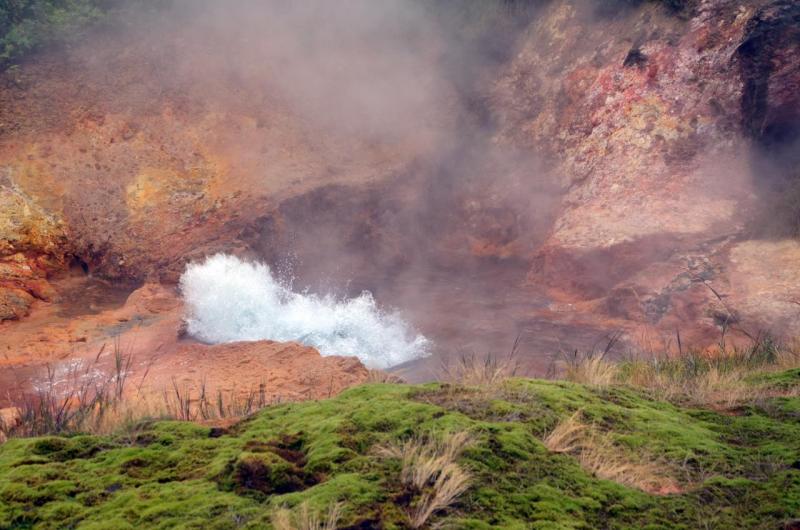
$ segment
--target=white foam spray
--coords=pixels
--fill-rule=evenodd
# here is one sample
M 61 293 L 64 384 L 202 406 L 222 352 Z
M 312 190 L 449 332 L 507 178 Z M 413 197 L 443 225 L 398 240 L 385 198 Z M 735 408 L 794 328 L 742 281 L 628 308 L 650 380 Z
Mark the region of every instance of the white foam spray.
M 429 340 L 414 332 L 398 313 L 381 311 L 367 290 L 357 297 L 343 300 L 328 296 L 294 292 L 273 277 L 270 268 L 264 264 L 244 261 L 234 256 L 217 254 L 201 262 L 189 264 L 180 281 L 180 288 L 186 303 L 188 332 L 191 336 L 208 343 L 256 340 L 296 341 L 317 348 L 322 355 L 356 356 L 368 367 L 385 368 L 428 355 Z

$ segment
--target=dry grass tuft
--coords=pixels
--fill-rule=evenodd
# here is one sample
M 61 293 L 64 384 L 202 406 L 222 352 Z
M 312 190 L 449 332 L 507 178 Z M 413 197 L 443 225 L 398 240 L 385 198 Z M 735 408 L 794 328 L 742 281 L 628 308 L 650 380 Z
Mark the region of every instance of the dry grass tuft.
M 577 383 L 599 387 L 609 386 L 617 380 L 619 373 L 619 368 L 617 364 L 608 360 L 608 356 L 620 338 L 621 333 L 613 333 L 609 338 L 603 350 L 594 350 L 584 353 L 574 350 L 570 352 L 562 352 L 554 360 L 551 370 L 551 375 Z
M 519 370 L 519 363 L 517 357 L 520 346 L 520 336 L 517 336 L 508 355 L 501 357 L 491 354 L 481 357 L 474 354 L 463 354 L 455 361 L 446 361 L 441 364 L 439 376 L 440 380 L 465 386 L 482 387 L 498 385 L 516 376 Z
M 608 361 L 600 356 L 590 356 L 580 359 L 578 362 L 567 364 L 565 371 L 565 379 L 573 382 L 600 387 L 606 387 L 613 383 L 616 379 L 619 373 L 619 368 L 615 363 Z
M 125 431 L 150 419 L 174 419 L 188 421 L 209 421 L 241 419 L 275 402 L 268 400 L 264 384 L 243 394 L 235 391 L 213 393 L 208 391 L 205 382 L 200 383 L 199 390 L 193 394 L 188 386 L 181 387 L 174 379 L 172 389 L 164 391 L 162 396 L 149 397 L 141 394 L 141 389 L 150 367 L 139 381 L 129 381 L 134 355 L 125 351 L 115 342 L 113 356 L 108 363 L 102 357 L 106 348 L 102 348 L 93 359 L 80 359 L 56 368 L 48 366 L 45 382 L 34 393 L 9 396 L 14 412 L 13 421 L 0 414 L 0 432 L 4 438 L 77 433 L 110 434 L 121 430 Z
M 797 340 L 784 348 L 779 349 L 776 353 L 776 358 L 775 363 L 778 370 L 786 370 L 800 367 L 800 340 Z
M 676 480 L 672 477 L 672 466 L 660 461 L 637 459 L 632 459 L 625 449 L 616 445 L 608 435 L 600 432 L 594 426 L 583 423 L 581 410 L 572 415 L 572 416 L 561 422 L 544 438 L 543 442 L 548 449 L 554 452 L 569 454 L 576 457 L 583 468 L 598 477 L 609 480 L 653 494 L 663 494 L 680 492 L 680 488 Z
M 171 389 L 163 391 L 162 402 L 168 416 L 183 421 L 211 421 L 246 417 L 274 403 L 267 396 L 265 383 L 261 383 L 257 388 L 252 388 L 242 394 L 235 389 L 224 392 L 220 390 L 213 392 L 209 390 L 205 381 L 201 381 L 196 394 L 193 393 L 190 385 L 179 385 L 177 380 L 173 377 Z
M 693 404 L 721 408 L 728 408 L 744 402 L 756 399 L 759 393 L 759 388 L 747 384 L 745 378 L 752 372 L 739 368 L 722 368 L 718 366 L 710 366 L 696 373 L 688 374 L 662 367 L 652 362 L 638 362 L 627 366 L 625 382 L 630 385 L 648 390 L 654 397 L 669 401 L 687 401 Z
M 13 403 L 16 414 L 14 423 L 1 426 L 8 437 L 38 436 L 48 434 L 66 434 L 78 432 L 103 432 L 118 418 L 125 415 L 125 395 L 132 363 L 132 355 L 122 349 L 119 343 L 115 341 L 111 367 L 99 361 L 105 350 L 104 345 L 93 359 L 86 360 L 80 359 L 56 369 L 47 364 L 47 374 L 44 382 L 35 394 L 17 396 Z
M 379 447 L 376 451 L 378 455 L 402 460 L 401 481 L 411 493 L 423 493 L 416 504 L 408 513 L 409 523 L 412 528 L 421 528 L 433 514 L 449 506 L 469 488 L 470 475 L 455 463 L 463 451 L 471 445 L 472 439 L 468 432 L 462 431 L 450 434 L 441 440 L 430 437 L 409 439 L 401 445 L 391 445 Z
M 572 416 L 567 419 L 562 421 L 544 438 L 543 443 L 550 451 L 560 453 L 567 453 L 575 451 L 581 448 L 581 442 L 586 436 L 587 426 L 581 422 L 582 411 L 578 410 Z
M 405 384 L 406 382 L 403 378 L 385 371 L 377 369 L 369 369 L 366 381 L 366 383 L 377 383 L 400 384 Z
M 424 526 L 432 514 L 448 507 L 469 488 L 470 475 L 455 464 L 450 463 L 440 471 L 432 488 L 425 492 L 414 510 L 409 516 L 410 525 L 414 528 L 420 528 Z
M 271 515 L 271 523 L 276 530 L 336 530 L 341 514 L 342 504 L 338 503 L 332 504 L 328 509 L 324 517 L 320 513 L 310 510 L 308 503 L 304 502 L 294 511 L 284 507 L 278 509 Z
M 551 375 L 586 385 L 603 387 L 615 384 L 627 385 L 647 391 L 653 398 L 715 409 L 725 410 L 762 399 L 770 392 L 749 381 L 751 375 L 800 367 L 800 345 L 780 345 L 767 336 L 755 338 L 749 347 L 736 349 L 726 348 L 722 343 L 716 352 L 686 352 L 676 356 L 664 355 L 654 355 L 644 358 L 631 359 L 617 363 L 605 359 L 609 348 L 602 352 L 582 354 L 576 351 L 559 357 L 553 365 Z

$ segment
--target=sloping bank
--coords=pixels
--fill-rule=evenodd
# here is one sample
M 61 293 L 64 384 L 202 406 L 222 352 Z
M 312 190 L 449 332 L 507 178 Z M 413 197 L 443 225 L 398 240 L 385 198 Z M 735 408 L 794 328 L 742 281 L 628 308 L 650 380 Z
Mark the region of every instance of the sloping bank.
M 797 528 L 800 506 L 800 369 L 766 376 L 758 384 L 782 390 L 752 405 L 724 414 L 675 406 L 620 387 L 590 387 L 566 382 L 514 379 L 493 387 L 472 388 L 442 384 L 419 386 L 376 384 L 355 387 L 332 399 L 270 407 L 227 430 L 177 422 L 136 424 L 111 437 L 84 436 L 16 439 L 0 446 L 0 528 L 297 528 L 318 514 L 338 520 L 337 528 L 407 528 L 424 503 L 430 503 L 444 482 L 462 477 L 451 498 L 442 497 L 419 527 L 440 523 L 455 528 Z M 416 487 L 426 456 L 433 467 Z

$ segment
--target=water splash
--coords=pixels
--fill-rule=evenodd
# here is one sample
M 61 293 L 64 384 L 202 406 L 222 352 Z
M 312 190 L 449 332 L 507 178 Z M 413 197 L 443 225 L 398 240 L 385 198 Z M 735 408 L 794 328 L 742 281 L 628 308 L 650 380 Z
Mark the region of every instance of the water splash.
M 343 300 L 328 296 L 294 292 L 273 277 L 270 268 L 264 264 L 244 261 L 234 256 L 217 254 L 201 262 L 189 264 L 180 281 L 180 288 L 186 303 L 188 331 L 190 335 L 205 342 L 216 343 L 249 340 L 297 341 L 317 348 L 322 355 L 356 356 L 368 367 L 385 368 L 428 355 L 429 341 L 423 336 L 415 333 L 398 313 L 381 311 L 367 290 L 357 297 Z

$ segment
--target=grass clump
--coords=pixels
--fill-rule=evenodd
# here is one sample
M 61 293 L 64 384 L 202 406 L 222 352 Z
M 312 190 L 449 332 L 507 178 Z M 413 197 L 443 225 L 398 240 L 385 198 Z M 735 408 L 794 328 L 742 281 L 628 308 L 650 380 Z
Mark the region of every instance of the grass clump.
M 471 443 L 469 432 L 462 431 L 448 435 L 441 441 L 432 436 L 423 438 L 417 437 L 408 440 L 401 445 L 392 444 L 378 448 L 377 454 L 387 457 L 396 458 L 403 462 L 400 477 L 409 495 L 422 494 L 415 507 L 409 511 L 409 523 L 412 528 L 422 528 L 433 514 L 448 507 L 468 488 L 470 477 L 455 461 Z
M 310 510 L 307 503 L 302 503 L 296 513 L 288 509 L 284 508 L 280 508 L 273 513 L 271 520 L 272 524 L 276 530 L 336 530 L 340 516 L 341 504 L 333 504 L 324 515 L 314 512 Z
M 677 493 L 680 489 L 674 477 L 675 472 L 668 463 L 660 462 L 649 455 L 641 455 L 637 458 L 628 448 L 619 445 L 609 436 L 602 433 L 593 425 L 586 425 L 581 418 L 582 411 L 580 410 L 561 422 L 542 440 L 546 447 L 553 452 L 571 454 L 576 456 L 582 467 L 598 477 L 613 481 L 651 493 L 658 494 Z
M 780 345 L 768 337 L 756 337 L 750 346 L 743 348 L 727 348 L 723 343 L 716 351 L 688 352 L 677 355 L 654 355 L 643 358 L 633 358 L 617 362 L 610 361 L 605 352 L 574 353 L 559 358 L 553 371 L 556 376 L 571 381 L 597 387 L 613 385 L 627 386 L 645 391 L 657 399 L 679 403 L 725 410 L 731 409 L 745 403 L 757 401 L 775 393 L 775 389 L 771 389 L 764 385 L 754 384 L 764 374 L 787 370 L 800 365 L 800 352 L 795 345 Z
M 518 335 L 508 353 L 504 356 L 491 354 L 481 357 L 474 354 L 462 354 L 451 361 L 447 359 L 440 367 L 439 376 L 440 380 L 467 386 L 485 387 L 500 384 L 516 376 L 519 370 L 518 355 L 522 337 Z

